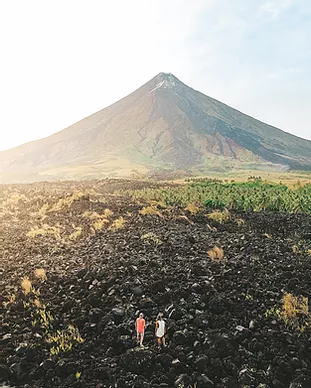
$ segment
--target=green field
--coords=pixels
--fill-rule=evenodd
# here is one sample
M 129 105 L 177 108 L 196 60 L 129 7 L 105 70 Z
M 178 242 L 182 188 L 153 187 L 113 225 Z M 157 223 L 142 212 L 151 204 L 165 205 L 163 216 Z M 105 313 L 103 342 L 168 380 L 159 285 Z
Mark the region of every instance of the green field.
M 211 180 L 198 179 L 190 182 L 188 184 L 179 186 L 154 189 L 148 188 L 131 192 L 132 198 L 137 199 L 152 200 L 161 202 L 168 206 L 186 206 L 190 203 L 198 205 L 204 205 L 208 208 L 213 209 L 233 209 L 241 211 L 252 211 L 256 212 L 265 211 L 274 211 L 288 213 L 304 213 L 311 214 L 311 184 L 302 185 L 298 182 L 294 187 L 290 187 L 284 184 L 268 183 L 259 180 L 255 180 L 247 182 L 232 182 L 224 183 L 215 179 Z

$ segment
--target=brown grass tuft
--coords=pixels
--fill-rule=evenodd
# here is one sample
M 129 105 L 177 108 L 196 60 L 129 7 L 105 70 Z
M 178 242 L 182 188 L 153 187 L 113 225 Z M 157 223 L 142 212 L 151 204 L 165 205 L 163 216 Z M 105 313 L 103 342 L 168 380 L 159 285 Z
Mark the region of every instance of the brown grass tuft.
M 158 209 L 152 206 L 149 206 L 145 207 L 143 209 L 139 210 L 139 213 L 142 215 L 156 215 L 160 217 L 162 217 L 162 215 Z
M 109 229 L 112 230 L 117 230 L 123 228 L 126 222 L 124 218 L 122 216 L 120 217 L 113 222 Z
M 93 223 L 93 227 L 95 230 L 96 231 L 102 230 L 107 223 L 108 223 L 110 222 L 106 219 L 100 219 L 98 220 Z
M 184 215 L 181 215 L 176 217 L 178 219 L 187 221 L 188 223 L 192 225 L 194 224 L 188 217 Z
M 298 246 L 297 245 L 293 245 L 292 247 L 292 251 L 293 253 L 297 253 L 298 251 Z
M 82 232 L 82 227 L 75 227 L 75 231 L 68 236 L 69 240 L 74 241 L 76 240 L 81 236 Z
M 282 299 L 283 303 L 283 315 L 285 319 L 291 319 L 295 318 L 298 314 L 304 315 L 308 315 L 309 312 L 308 307 L 308 297 L 298 296 L 297 297 L 289 293 L 286 293 Z
M 51 236 L 56 239 L 59 240 L 61 239 L 60 233 L 61 231 L 59 227 L 57 226 L 50 226 L 47 224 L 43 224 L 42 227 L 37 227 L 33 228 L 25 235 L 30 238 L 35 238 L 38 236 Z
M 215 246 L 213 248 L 208 250 L 208 254 L 209 256 L 212 261 L 222 261 L 224 257 L 224 252 L 222 248 Z
M 113 214 L 113 213 L 110 209 L 106 208 L 104 211 L 104 217 L 108 218 L 112 216 Z
M 35 278 L 36 277 L 38 279 L 43 280 L 41 281 L 46 281 L 47 279 L 46 273 L 45 269 L 41 268 L 39 268 L 34 271 Z
M 156 245 L 160 245 L 162 242 L 158 236 L 154 233 L 152 232 L 148 232 L 150 233 L 147 233 L 141 236 L 141 240 L 146 240 L 155 244 Z
M 206 215 L 206 216 L 214 221 L 215 221 L 221 224 L 230 220 L 231 216 L 230 212 L 226 209 L 222 211 L 216 211 Z
M 23 295 L 28 295 L 32 290 L 32 284 L 28 277 L 24 277 L 21 282 L 22 292 L 25 294 Z
M 200 208 L 196 205 L 192 203 L 189 203 L 185 209 L 183 210 L 190 212 L 190 214 L 194 215 L 198 213 L 200 210 Z
M 234 221 L 237 223 L 238 227 L 243 227 L 241 226 L 245 225 L 245 222 L 242 218 L 238 218 Z
M 212 231 L 217 231 L 217 228 L 213 227 L 208 224 L 207 223 L 207 228 Z

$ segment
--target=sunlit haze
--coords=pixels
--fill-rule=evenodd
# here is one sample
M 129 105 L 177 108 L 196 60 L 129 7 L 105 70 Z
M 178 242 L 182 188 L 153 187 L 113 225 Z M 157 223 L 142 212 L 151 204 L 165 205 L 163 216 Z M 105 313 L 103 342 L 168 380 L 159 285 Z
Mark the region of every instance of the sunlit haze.
M 311 98 L 311 2 L 307 0 L 195 0 L 191 1 L 177 0 L 88 1 L 70 0 L 62 1 L 17 0 L 0 2 L 0 43 L 1 51 L 0 74 L 0 101 L 1 105 L 0 122 L 0 149 L 3 150 L 29 141 L 47 136 L 66 127 L 127 95 L 160 72 L 171 72 L 186 84 L 252 116 L 301 137 L 311 139 L 311 117 L 309 113 Z

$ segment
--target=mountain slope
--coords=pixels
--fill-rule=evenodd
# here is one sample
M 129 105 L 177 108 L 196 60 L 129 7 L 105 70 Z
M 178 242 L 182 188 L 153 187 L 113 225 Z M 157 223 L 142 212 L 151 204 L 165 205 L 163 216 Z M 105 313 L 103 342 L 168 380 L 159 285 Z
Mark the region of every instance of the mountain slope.
M 164 168 L 173 170 L 180 169 L 193 169 L 204 172 L 235 167 L 240 168 L 311 169 L 311 142 L 292 135 L 254 119 L 222 103 L 188 87 L 171 74 L 161 73 L 134 92 L 110 106 L 49 137 L 20 146 L 4 152 L 0 152 L 0 178 L 1 182 L 55 179 L 75 179 L 122 175 L 128 175 L 134 171 L 143 173 L 153 169 Z

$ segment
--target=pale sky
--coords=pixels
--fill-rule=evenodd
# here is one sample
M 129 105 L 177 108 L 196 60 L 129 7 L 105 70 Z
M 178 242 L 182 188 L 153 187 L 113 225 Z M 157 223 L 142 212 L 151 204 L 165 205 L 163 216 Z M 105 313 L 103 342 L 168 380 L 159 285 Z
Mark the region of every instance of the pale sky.
M 311 116 L 309 112 L 311 100 L 311 0 L 98 0 L 0 0 L 0 151 L 22 143 L 50 135 L 99 110 L 130 93 L 160 72 L 171 72 L 186 84 L 239 110 L 263 121 L 299 136 L 311 139 Z

